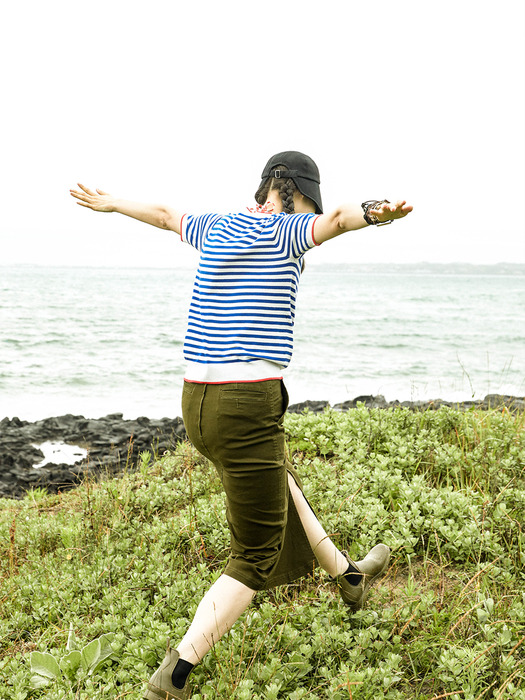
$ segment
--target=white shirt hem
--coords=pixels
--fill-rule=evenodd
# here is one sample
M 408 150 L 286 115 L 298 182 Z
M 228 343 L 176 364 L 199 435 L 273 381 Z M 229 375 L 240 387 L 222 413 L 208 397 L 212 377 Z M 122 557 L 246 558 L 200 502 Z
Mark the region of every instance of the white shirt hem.
M 193 362 L 189 362 L 187 368 L 185 376 L 185 381 L 196 383 L 223 383 L 254 382 L 272 379 L 282 379 L 282 368 L 279 364 L 266 360 L 257 360 L 250 362 L 226 363 L 209 364 Z

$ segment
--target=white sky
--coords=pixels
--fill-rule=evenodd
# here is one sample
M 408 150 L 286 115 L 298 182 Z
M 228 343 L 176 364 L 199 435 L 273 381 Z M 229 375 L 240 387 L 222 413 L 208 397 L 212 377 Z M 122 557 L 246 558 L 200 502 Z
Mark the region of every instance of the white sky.
M 117 215 L 96 214 L 75 205 L 68 191 L 79 181 L 126 198 L 166 203 L 189 212 L 232 211 L 252 203 L 264 163 L 275 152 L 292 149 L 309 153 L 320 167 L 325 211 L 345 201 L 405 197 L 415 209 L 403 222 L 346 235 L 309 254 L 309 262 L 525 262 L 525 5 L 522 0 L 448 0 L 365 0 L 283 0 L 276 4 L 242 0 L 151 0 L 139 4 L 128 0 L 93 0 L 89 2 L 19 0 L 5 4 L 0 12 L 1 164 L 0 264 L 17 263 L 168 266 L 195 263 L 195 254 L 173 235 Z

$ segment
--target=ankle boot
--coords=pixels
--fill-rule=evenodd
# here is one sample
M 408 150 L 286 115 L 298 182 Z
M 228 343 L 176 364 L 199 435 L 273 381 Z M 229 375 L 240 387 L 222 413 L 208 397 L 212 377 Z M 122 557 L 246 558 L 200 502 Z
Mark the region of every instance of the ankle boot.
M 346 554 L 348 561 L 358 570 L 356 575 L 363 574 L 358 585 L 351 585 L 344 575 L 337 576 L 335 580 L 339 587 L 342 599 L 351 609 L 356 610 L 361 609 L 365 603 L 371 586 L 386 570 L 388 566 L 390 555 L 390 550 L 385 544 L 378 544 L 366 555 L 364 559 L 356 562 L 351 561 Z
M 150 679 L 145 692 L 143 696 L 144 700 L 187 700 L 190 696 L 189 685 L 187 681 L 183 689 L 176 688 L 172 683 L 172 673 L 179 659 L 179 655 L 178 651 L 171 649 L 168 641 L 168 645 L 166 654 L 164 660 L 160 666 Z

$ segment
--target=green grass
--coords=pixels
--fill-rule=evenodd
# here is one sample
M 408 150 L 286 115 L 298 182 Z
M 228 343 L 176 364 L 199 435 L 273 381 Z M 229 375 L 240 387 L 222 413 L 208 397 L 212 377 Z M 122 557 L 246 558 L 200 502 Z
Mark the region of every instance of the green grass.
M 375 700 L 413 698 L 467 700 L 525 698 L 525 416 L 498 411 L 464 413 L 446 408 L 420 413 L 398 408 L 385 411 L 359 408 L 343 413 L 288 415 L 286 421 L 292 458 L 303 478 L 306 494 L 335 542 L 357 559 L 380 540 L 394 550 L 388 573 L 372 591 L 367 608 L 350 616 L 326 575 L 320 571 L 296 584 L 260 594 L 232 631 L 193 672 L 194 698 Z M 203 593 L 222 570 L 229 547 L 223 496 L 213 469 L 186 443 L 174 453 L 118 479 L 86 484 L 74 491 L 53 497 L 37 490 L 21 501 L 0 501 L 0 696 L 1 700 L 140 698 L 143 685 L 163 656 L 167 637 L 177 641 L 184 632 Z M 63 659 L 72 627 L 80 648 L 105 634 L 111 635 L 114 654 L 91 673 L 67 674 L 39 691 L 31 688 L 30 652 L 39 650 Z

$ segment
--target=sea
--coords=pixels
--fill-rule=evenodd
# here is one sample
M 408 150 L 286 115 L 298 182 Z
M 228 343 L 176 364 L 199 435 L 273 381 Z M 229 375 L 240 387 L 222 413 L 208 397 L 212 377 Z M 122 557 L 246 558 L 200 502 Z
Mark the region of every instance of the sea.
M 388 401 L 471 400 L 493 393 L 525 396 L 525 264 L 484 265 L 423 263 L 416 265 L 308 265 L 303 273 L 297 303 L 293 361 L 283 374 L 292 404 L 308 400 L 324 400 L 334 404 L 363 395 L 383 395 Z M 23 266 L 0 266 L 0 416 L 31 421 L 67 414 L 96 418 L 121 412 L 127 420 L 141 416 L 156 418 L 180 416 L 181 391 L 185 368 L 182 348 L 194 273 L 193 268 L 161 269 Z

